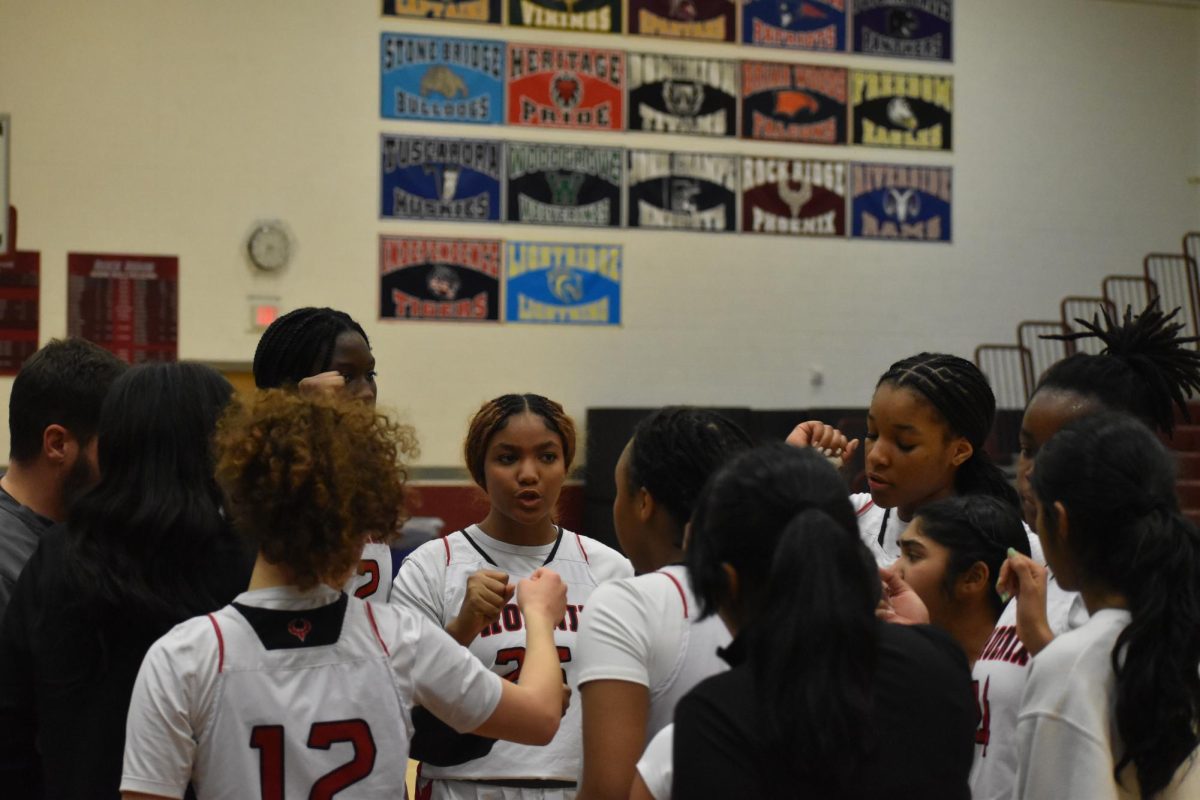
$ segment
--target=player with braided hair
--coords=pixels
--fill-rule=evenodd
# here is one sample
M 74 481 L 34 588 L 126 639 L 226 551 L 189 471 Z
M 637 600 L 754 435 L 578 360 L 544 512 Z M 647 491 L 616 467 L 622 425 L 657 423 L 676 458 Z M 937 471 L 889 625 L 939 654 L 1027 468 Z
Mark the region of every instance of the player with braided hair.
M 1173 432 L 1175 407 L 1187 415 L 1186 397 L 1200 389 L 1200 353 L 1191 348 L 1199 339 L 1181 337 L 1184 326 L 1175 320 L 1179 308 L 1164 314 L 1155 300 L 1136 316 L 1129 308 L 1120 320 L 1107 311 L 1091 321 L 1077 320 L 1084 330 L 1060 338 L 1075 340 L 1094 337 L 1105 345 L 1100 355 L 1078 353 L 1053 364 L 1040 379 L 1025 410 L 1021 425 L 1017 481 L 1027 522 L 1035 520 L 1035 501 L 1031 482 L 1038 450 L 1060 429 L 1074 420 L 1106 411 L 1124 412 L 1138 418 L 1163 435 Z M 1042 651 L 1056 636 L 1081 626 L 1089 618 L 1081 595 L 1062 589 L 1054 575 L 1035 561 L 1012 553 L 1002 567 L 998 589 L 1016 599 L 1007 605 L 972 672 L 982 713 L 971 780 L 975 800 L 994 800 L 1011 797 L 1017 770 L 1016 735 L 1017 713 L 1032 656 Z
M 668 407 L 655 412 L 640 422 L 616 464 L 613 520 L 618 540 L 639 575 L 606 583 L 594 591 L 579 631 L 578 674 L 583 717 L 584 764 L 579 798 L 628 798 L 635 779 L 635 766 L 647 743 L 672 720 L 676 702 L 702 679 L 726 668 L 716 651 L 730 642 L 729 632 L 717 617 L 699 618 L 696 600 L 686 568 L 682 565 L 685 529 L 708 477 L 733 456 L 753 445 L 748 435 L 735 424 L 716 413 L 688 407 Z

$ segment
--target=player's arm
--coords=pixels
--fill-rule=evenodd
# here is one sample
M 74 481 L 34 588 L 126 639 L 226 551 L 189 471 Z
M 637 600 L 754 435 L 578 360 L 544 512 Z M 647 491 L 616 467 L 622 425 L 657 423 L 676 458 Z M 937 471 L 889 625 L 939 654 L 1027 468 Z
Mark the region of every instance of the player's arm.
M 555 737 L 563 711 L 563 690 L 561 666 L 554 639 L 554 628 L 565 615 L 566 599 L 566 586 L 558 575 L 549 569 L 542 568 L 518 585 L 517 596 L 526 632 L 526 648 L 518 682 L 503 681 L 499 703 L 488 719 L 473 732 L 479 735 L 533 745 L 545 745 Z
M 645 685 L 621 680 L 592 680 L 579 687 L 582 700 L 584 754 L 583 773 L 577 800 L 623 800 L 628 797 L 636 774 L 636 764 L 644 747 L 649 706 L 649 692 Z

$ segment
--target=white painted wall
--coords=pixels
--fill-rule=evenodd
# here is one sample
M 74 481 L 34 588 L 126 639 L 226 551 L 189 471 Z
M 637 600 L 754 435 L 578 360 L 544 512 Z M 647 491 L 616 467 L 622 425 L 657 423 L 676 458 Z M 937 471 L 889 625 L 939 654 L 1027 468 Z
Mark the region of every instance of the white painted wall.
M 14 116 L 12 196 L 21 213 L 20 245 L 43 252 L 42 340 L 65 334 L 67 251 L 177 253 L 181 261 L 181 358 L 249 361 L 256 343 L 244 297 L 256 293 L 281 295 L 284 305 L 328 304 L 345 310 L 365 324 L 380 362 L 380 399 L 419 427 L 426 465 L 455 465 L 466 421 L 480 402 L 504 391 L 539 391 L 559 399 L 578 416 L 589 406 L 692 402 L 766 407 L 865 404 L 877 374 L 894 359 L 930 347 L 968 355 L 979 342 L 1011 339 L 1017 320 L 1052 315 L 1062 294 L 1096 292 L 1105 273 L 1135 271 L 1144 252 L 1175 247 L 1185 229 L 1200 227 L 1200 188 L 1185 182 L 1200 170 L 1200 11 L 1093 0 L 958 1 L 953 66 L 638 38 L 600 37 L 379 18 L 376 0 L 203 0 L 0 0 L 0 109 Z M 632 49 L 948 72 L 956 77 L 953 155 L 664 137 L 445 126 L 440 133 L 527 139 L 953 165 L 955 172 L 954 245 L 803 241 L 764 237 L 378 221 L 378 137 L 381 131 L 439 133 L 433 124 L 385 122 L 378 118 L 378 37 L 382 29 L 619 46 Z M 377 235 L 387 232 L 625 243 L 624 327 L 613 330 L 377 322 Z M 244 238 L 255 219 L 286 219 L 299 243 L 293 263 L 283 276 L 255 276 L 243 256 Z M 825 386 L 809 386 L 810 364 L 825 367 Z

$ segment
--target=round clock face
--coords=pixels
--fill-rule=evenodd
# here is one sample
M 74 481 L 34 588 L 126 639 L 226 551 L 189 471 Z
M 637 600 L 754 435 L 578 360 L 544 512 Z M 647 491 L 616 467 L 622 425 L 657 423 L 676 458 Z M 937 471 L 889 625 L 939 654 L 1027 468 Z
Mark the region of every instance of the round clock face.
M 286 231 L 279 224 L 262 224 L 251 235 L 248 242 L 248 249 L 250 257 L 254 264 L 261 269 L 268 270 L 277 270 L 286 265 L 289 256 L 290 244 Z

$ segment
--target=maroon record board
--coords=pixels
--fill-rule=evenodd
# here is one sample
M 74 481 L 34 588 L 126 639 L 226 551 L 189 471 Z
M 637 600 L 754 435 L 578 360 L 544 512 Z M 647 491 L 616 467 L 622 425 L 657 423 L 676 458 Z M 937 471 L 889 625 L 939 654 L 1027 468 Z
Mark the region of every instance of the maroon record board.
M 70 336 L 79 336 L 102 346 L 131 363 L 150 361 L 174 361 L 177 357 L 178 309 L 178 257 L 168 256 L 69 253 L 68 258 L 68 331 Z

